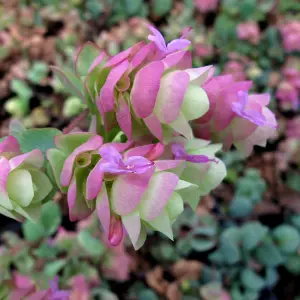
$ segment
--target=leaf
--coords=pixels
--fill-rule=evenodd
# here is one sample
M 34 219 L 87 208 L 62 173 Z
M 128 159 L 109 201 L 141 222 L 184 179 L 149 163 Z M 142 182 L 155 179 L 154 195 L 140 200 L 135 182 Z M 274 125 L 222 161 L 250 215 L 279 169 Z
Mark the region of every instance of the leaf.
M 244 287 L 244 288 L 253 290 L 258 291 L 259 291 L 264 288 L 265 283 L 262 277 L 255 273 L 252 269 L 248 268 L 247 268 L 243 270 L 241 274 L 241 281 Z
M 138 296 L 139 296 L 138 299 L 149 300 L 159 300 L 159 297 L 150 289 L 145 289 L 141 291 Z
M 286 182 L 289 187 L 294 190 L 298 192 L 300 192 L 299 182 L 300 180 L 300 175 L 299 173 L 294 171 L 289 171 L 287 175 L 287 179 Z
M 295 215 L 291 217 L 291 221 L 292 225 L 294 225 L 299 231 L 300 229 L 300 215 Z
M 31 222 L 33 221 L 27 220 L 23 223 L 22 229 L 24 236 L 26 240 L 32 242 L 37 241 L 47 235 L 46 234 L 46 233 L 43 227 L 42 227 L 38 224 Z
M 25 81 L 24 81 L 17 79 L 13 79 L 11 82 L 11 90 L 16 93 L 19 97 L 20 98 L 25 100 L 29 100 L 32 96 L 33 95 L 32 91 Z
M 36 84 L 38 84 L 44 79 L 45 79 L 48 74 L 49 70 L 47 64 L 43 62 L 37 62 L 39 61 L 35 62 L 34 62 L 32 67 L 28 72 L 27 76 L 29 80 Z
M 118 300 L 118 298 L 115 294 L 108 290 L 103 288 L 96 288 L 98 289 L 93 289 L 91 293 L 91 297 L 92 295 L 94 300 L 96 296 L 99 296 L 101 300 Z
M 216 245 L 216 241 L 214 240 L 207 240 L 195 238 L 191 240 L 191 247 L 196 251 L 202 252 L 207 251 L 211 249 Z
M 241 259 L 241 253 L 239 248 L 238 245 L 235 244 L 228 240 L 223 240 L 221 244 L 220 251 L 222 252 L 224 260 L 224 262 L 230 264 L 234 264 L 240 261 Z
M 265 282 L 266 280 L 266 285 L 271 288 L 276 285 L 279 279 L 279 275 L 277 269 L 275 268 L 266 268 L 266 275 Z
M 300 273 L 300 256 L 298 254 L 294 254 L 290 256 L 289 256 L 285 264 L 286 269 L 290 272 L 296 275 L 299 275 Z
M 256 8 L 257 5 L 256 0 L 244 0 L 239 2 L 240 9 L 240 14 L 243 19 L 245 19 L 249 18 L 249 15 L 253 14 L 255 12 Z
M 78 51 L 77 56 L 75 60 L 75 70 L 77 75 L 80 76 L 86 76 L 91 65 L 95 59 L 100 53 L 101 51 L 96 44 L 90 43 L 92 42 L 86 42 L 88 43 L 83 44 L 79 50 Z
M 210 261 L 214 264 L 217 264 L 222 265 L 224 262 L 224 257 L 223 252 L 219 249 L 215 251 L 211 254 L 209 256 Z
M 14 119 L 10 122 L 9 127 L 9 134 L 13 136 L 17 139 L 19 139 L 19 138 L 26 129 L 22 123 L 19 120 L 15 119 Z
M 33 251 L 34 255 L 35 255 L 42 258 L 55 258 L 57 254 L 57 249 L 51 246 L 45 242 L 41 244 L 39 248 L 38 248 Z
M 221 245 L 220 246 L 220 250 L 222 253 L 224 262 L 230 264 L 234 264 L 241 260 L 241 253 L 239 245 L 240 237 L 240 232 L 239 228 L 235 227 L 231 227 L 223 231 L 220 241 Z
M 297 230 L 293 227 L 292 226 L 283 224 L 275 228 L 273 232 L 274 241 L 278 246 L 281 251 L 285 254 L 290 254 L 294 252 L 296 252 L 297 249 L 300 244 L 300 236 Z
M 176 248 L 179 253 L 183 256 L 187 256 L 192 250 L 191 241 L 191 237 L 189 234 L 187 237 L 179 239 L 176 245 Z
M 41 219 L 40 217 L 40 222 L 44 228 L 48 236 L 49 236 L 55 233 L 59 226 L 60 226 L 62 219 L 61 211 L 58 204 L 52 201 L 49 202 L 43 205 L 42 210 Z
M 283 263 L 284 259 L 279 250 L 275 245 L 273 241 L 269 238 L 260 246 L 255 250 L 255 255 L 259 263 L 263 264 L 267 267 L 275 267 Z
M 254 222 L 249 222 L 244 225 L 241 229 L 241 233 L 243 246 L 246 250 L 250 251 L 252 250 L 264 239 L 268 232 L 268 228 L 258 222 L 252 221 Z
M 270 11 L 274 6 L 275 4 L 275 0 L 262 0 L 258 3 L 258 7 L 262 12 L 266 13 Z
M 91 15 L 93 19 L 95 19 L 99 17 L 104 8 L 104 4 L 97 0 L 89 0 L 86 2 L 86 6 L 88 11 Z
M 78 97 L 78 98 L 82 99 L 83 102 L 85 102 L 85 98 L 83 92 L 82 84 L 81 80 L 72 73 L 69 71 L 65 70 L 63 71 L 56 67 L 50 67 L 53 72 L 58 78 L 67 91 L 74 96 Z
M 66 265 L 67 261 L 66 259 L 59 259 L 59 260 L 46 264 L 44 271 L 45 275 L 46 275 L 51 278 L 52 278 Z
M 132 16 L 138 14 L 141 8 L 143 1 L 144 0 L 125 0 L 125 5 L 126 11 L 129 16 Z
M 173 0 L 154 0 L 153 3 L 153 12 L 155 16 L 162 17 L 170 12 L 173 6 Z
M 216 227 L 214 226 L 202 226 L 196 228 L 192 231 L 192 235 L 191 246 L 195 251 L 203 252 L 212 249 L 216 244 L 216 239 L 214 238 L 216 235 Z
M 229 209 L 229 213 L 231 217 L 236 218 L 244 218 L 250 215 L 253 209 L 253 205 L 247 198 L 243 197 L 236 197 L 230 202 Z
M 93 237 L 88 231 L 84 230 L 80 232 L 77 238 L 80 245 L 86 252 L 93 256 L 100 256 L 104 254 L 105 250 L 104 246 L 103 245 L 100 240 Z
M 16 136 L 14 136 L 18 139 L 21 149 L 21 151 L 25 153 L 31 151 L 35 149 L 39 149 L 40 150 L 45 154 L 47 150 L 51 148 L 55 148 L 54 139 L 55 136 L 62 133 L 57 129 L 53 128 L 40 128 L 38 129 L 30 129 L 23 131 L 20 135 Z
M 263 193 L 265 192 L 266 188 L 266 184 L 264 180 L 262 179 L 258 170 L 249 168 L 243 177 L 239 179 L 236 185 L 236 190 L 235 197 L 242 197 L 246 198 L 254 204 L 255 204 L 259 203 L 262 199 Z

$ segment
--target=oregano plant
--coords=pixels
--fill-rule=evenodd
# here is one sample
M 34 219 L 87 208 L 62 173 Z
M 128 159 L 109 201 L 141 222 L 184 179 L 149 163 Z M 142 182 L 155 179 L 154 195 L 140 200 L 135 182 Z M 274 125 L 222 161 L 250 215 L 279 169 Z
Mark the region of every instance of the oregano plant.
M 28 219 L 32 222 L 38 221 L 42 209 L 58 190 L 66 194 L 70 220 L 75 221 L 86 219 L 95 211 L 111 246 L 118 246 L 127 234 L 134 248 L 139 249 L 145 242 L 148 229 L 161 232 L 173 240 L 172 224 L 183 211 L 185 203 L 196 209 L 200 198 L 218 186 L 226 175 L 226 168 L 223 162 L 215 156 L 218 151 L 227 150 L 233 145 L 245 156 L 250 155 L 254 145 L 265 146 L 268 138 L 275 133 L 277 125 L 274 115 L 267 107 L 270 100 L 269 94 L 249 94 L 252 81 L 235 81 L 231 75 L 214 76 L 214 66 L 206 66 L 193 69 L 188 37 L 190 29 L 183 30 L 181 37 L 167 43 L 159 31 L 150 26 L 149 43 L 140 42 L 114 56 L 109 56 L 92 43 L 85 43 L 76 53 L 73 71 L 52 67 L 53 71 L 67 90 L 83 101 L 87 108 L 62 132 L 54 128 L 34 129 L 25 129 L 17 122 L 12 123 L 9 136 L 0 142 L 0 213 L 21 221 Z M 90 120 L 89 131 L 81 131 L 77 126 L 79 121 L 85 118 Z

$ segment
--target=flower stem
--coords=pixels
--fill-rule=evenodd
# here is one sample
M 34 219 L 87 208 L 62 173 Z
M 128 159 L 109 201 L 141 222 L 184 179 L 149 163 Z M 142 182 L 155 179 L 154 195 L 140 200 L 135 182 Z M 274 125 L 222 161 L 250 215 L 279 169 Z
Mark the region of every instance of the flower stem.
M 81 121 L 88 116 L 89 112 L 89 109 L 87 108 L 79 114 L 75 119 L 73 119 L 69 125 L 63 129 L 63 133 L 66 134 L 70 133 L 78 124 Z

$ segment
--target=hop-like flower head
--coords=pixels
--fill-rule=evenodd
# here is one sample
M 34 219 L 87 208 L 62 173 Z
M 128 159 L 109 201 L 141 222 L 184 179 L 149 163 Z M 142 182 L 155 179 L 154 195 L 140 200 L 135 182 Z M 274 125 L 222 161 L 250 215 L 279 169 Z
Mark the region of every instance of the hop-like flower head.
M 21 221 L 23 218 L 36 219 L 40 211 L 42 205 L 41 203 L 52 190 L 52 184 L 42 170 L 44 162 L 44 157 L 41 151 L 36 149 L 24 154 L 20 154 L 20 148 L 17 141 L 14 137 L 10 136 L 0 143 L 0 212 L 7 216 Z

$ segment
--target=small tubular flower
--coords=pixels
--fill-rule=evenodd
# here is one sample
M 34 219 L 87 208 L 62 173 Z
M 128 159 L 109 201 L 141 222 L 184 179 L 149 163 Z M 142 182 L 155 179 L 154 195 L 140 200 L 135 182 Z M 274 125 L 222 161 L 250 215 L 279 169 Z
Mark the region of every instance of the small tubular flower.
M 226 150 L 233 144 L 246 155 L 249 155 L 254 145 L 260 145 L 264 146 L 268 138 L 274 134 L 277 127 L 277 123 L 273 113 L 266 107 L 270 100 L 268 94 L 261 94 L 247 95 L 252 83 L 248 81 L 234 82 L 229 74 L 224 76 L 217 76 L 208 81 L 204 85 L 204 89 L 208 95 L 210 103 L 210 109 L 203 117 L 193 122 L 194 135 L 197 137 L 222 143 Z
M 42 206 L 42 202 L 52 190 L 52 185 L 50 181 L 43 171 L 44 157 L 41 151 L 36 149 L 24 154 L 19 153 L 20 148 L 16 139 L 10 136 L 0 143 L 0 212 L 9 217 L 19 220 L 26 218 L 35 219 L 39 216 L 40 209 Z

